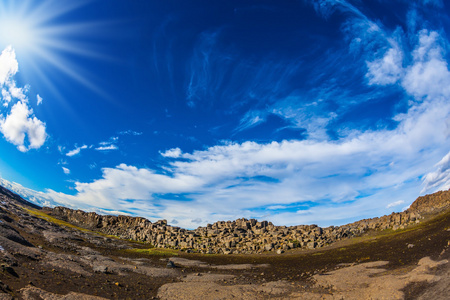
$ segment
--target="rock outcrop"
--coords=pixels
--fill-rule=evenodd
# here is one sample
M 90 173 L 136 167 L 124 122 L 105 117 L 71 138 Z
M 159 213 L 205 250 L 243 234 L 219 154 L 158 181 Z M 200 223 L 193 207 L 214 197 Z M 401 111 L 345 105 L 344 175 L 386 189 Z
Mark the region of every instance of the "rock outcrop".
M 433 214 L 450 208 L 450 190 L 445 191 L 439 191 L 435 193 L 419 197 L 412 203 L 408 211 L 416 212 L 422 214 Z
M 395 213 L 377 218 L 367 219 L 341 226 L 334 226 L 323 228 L 316 225 L 276 226 L 267 221 L 258 221 L 254 219 L 240 219 L 233 221 L 222 221 L 192 230 L 188 230 L 168 225 L 166 220 L 161 220 L 153 223 L 144 218 L 124 216 L 107 216 L 61 207 L 53 208 L 51 214 L 71 223 L 107 234 L 149 243 L 157 247 L 179 249 L 193 252 L 230 254 L 235 253 L 260 253 L 266 251 L 276 251 L 280 253 L 286 250 L 297 248 L 313 249 L 325 246 L 340 240 L 362 235 L 370 230 L 402 229 L 409 225 L 420 222 L 422 215 L 443 210 L 450 207 L 450 190 L 420 197 L 416 200 L 407 211 Z

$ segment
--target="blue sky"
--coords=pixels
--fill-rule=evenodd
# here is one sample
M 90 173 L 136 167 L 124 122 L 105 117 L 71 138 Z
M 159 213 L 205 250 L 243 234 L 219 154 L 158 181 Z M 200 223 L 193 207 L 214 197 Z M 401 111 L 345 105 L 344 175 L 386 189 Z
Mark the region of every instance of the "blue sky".
M 0 183 L 41 205 L 63 205 L 103 213 L 118 213 L 144 216 L 153 221 L 164 218 L 174 225 L 192 228 L 217 221 L 243 217 L 269 220 L 280 225 L 308 224 L 335 225 L 403 210 L 419 195 L 450 187 L 450 135 L 449 6 L 440 0 L 402 1 L 301 0 L 297 1 L 131 1 L 117 0 L 55 1 L 7 1 L 0 2 Z

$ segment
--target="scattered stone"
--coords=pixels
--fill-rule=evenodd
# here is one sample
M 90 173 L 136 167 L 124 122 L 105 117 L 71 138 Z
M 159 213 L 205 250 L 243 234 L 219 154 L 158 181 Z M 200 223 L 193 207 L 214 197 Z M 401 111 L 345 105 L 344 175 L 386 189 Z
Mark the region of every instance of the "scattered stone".
M 409 249 L 413 248 L 415 245 L 413 244 L 408 244 L 407 247 Z
M 175 268 L 176 267 L 173 261 L 169 260 L 167 263 L 166 267 L 169 268 Z
M 93 271 L 97 273 L 105 273 L 105 274 L 109 273 L 107 267 L 103 265 L 96 265 L 93 267 Z

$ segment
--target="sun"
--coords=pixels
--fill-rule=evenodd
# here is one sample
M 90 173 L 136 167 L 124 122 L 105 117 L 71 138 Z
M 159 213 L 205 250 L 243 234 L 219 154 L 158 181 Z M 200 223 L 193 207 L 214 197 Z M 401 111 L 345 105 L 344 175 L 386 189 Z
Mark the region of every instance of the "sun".
M 2 46 L 6 44 L 10 45 L 18 50 L 25 50 L 28 45 L 33 45 L 34 40 L 33 29 L 29 24 L 25 23 L 20 20 L 10 17 L 6 17 L 2 16 L 0 20 L 0 41 L 2 42 Z
M 58 70 L 71 78 L 92 89 L 96 89 L 81 70 L 70 61 L 73 56 L 83 56 L 98 57 L 99 55 L 88 43 L 80 44 L 84 36 L 91 36 L 96 34 L 99 23 L 84 21 L 73 21 L 78 10 L 93 0 L 64 1 L 60 0 L 0 0 L 0 51 L 10 46 L 14 49 L 19 63 L 21 72 L 25 77 L 36 76 L 48 85 L 52 85 L 46 71 L 52 68 Z

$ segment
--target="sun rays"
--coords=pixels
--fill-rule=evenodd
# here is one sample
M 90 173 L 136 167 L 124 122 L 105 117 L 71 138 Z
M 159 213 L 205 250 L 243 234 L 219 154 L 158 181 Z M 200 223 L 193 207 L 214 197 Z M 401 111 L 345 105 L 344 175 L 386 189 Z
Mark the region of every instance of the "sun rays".
M 44 84 L 56 93 L 59 90 L 49 74 L 61 73 L 75 81 L 99 94 L 103 93 L 89 78 L 88 71 L 76 65 L 73 61 L 73 57 L 84 57 L 99 58 L 101 54 L 94 50 L 93 45 L 84 40 L 88 37 L 92 37 L 97 34 L 99 29 L 104 23 L 87 20 L 79 21 L 74 19 L 71 13 L 84 7 L 93 0 L 75 1 L 58 1 L 54 0 L 36 1 L 29 0 L 23 1 L 16 1 L 9 0 L 0 2 L 0 49 L 10 46 L 15 50 L 20 67 L 20 72 L 27 82 L 32 78 L 39 78 L 39 84 Z

